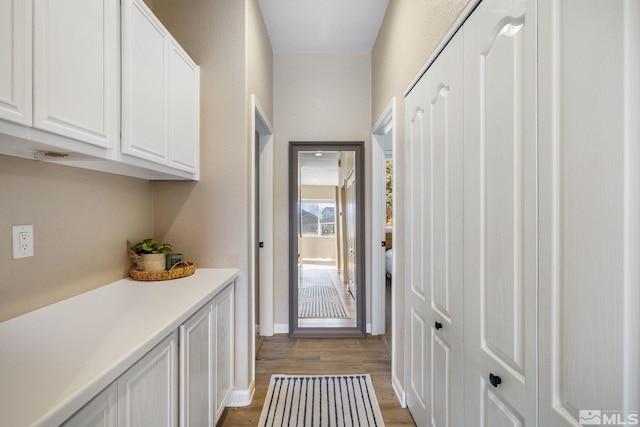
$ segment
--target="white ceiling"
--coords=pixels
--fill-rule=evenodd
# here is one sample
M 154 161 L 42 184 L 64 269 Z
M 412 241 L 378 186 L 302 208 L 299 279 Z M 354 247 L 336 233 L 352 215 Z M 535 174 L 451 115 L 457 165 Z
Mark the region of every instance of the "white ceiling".
M 290 52 L 372 52 L 389 0 L 258 0 L 263 15 L 273 50 L 277 53 Z
M 301 185 L 339 186 L 339 174 L 338 161 L 340 156 L 340 152 L 325 151 L 319 152 L 300 152 L 298 161 L 299 167 L 299 181 Z

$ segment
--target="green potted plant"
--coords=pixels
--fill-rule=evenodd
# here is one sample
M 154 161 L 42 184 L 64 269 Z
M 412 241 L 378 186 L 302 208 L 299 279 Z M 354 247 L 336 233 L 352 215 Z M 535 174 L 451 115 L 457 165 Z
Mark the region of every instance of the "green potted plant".
M 159 243 L 156 239 L 147 238 L 132 247 L 132 250 L 141 257 L 141 261 L 139 265 L 142 271 L 158 271 L 165 270 L 166 266 L 166 254 L 172 252 L 172 246 L 167 243 Z

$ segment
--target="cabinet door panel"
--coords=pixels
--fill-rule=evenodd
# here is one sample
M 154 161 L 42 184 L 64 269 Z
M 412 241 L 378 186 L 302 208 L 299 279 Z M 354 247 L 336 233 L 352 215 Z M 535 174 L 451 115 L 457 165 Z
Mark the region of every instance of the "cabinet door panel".
M 61 427 L 117 427 L 117 383 L 114 382 L 95 397 L 75 414 L 61 425 Z
M 214 399 L 214 378 L 213 365 L 214 357 L 213 328 L 214 324 L 212 306 L 210 302 L 180 327 L 180 367 L 181 401 L 181 427 L 193 426 L 193 427 L 214 425 L 214 415 L 213 411 Z
M 137 362 L 118 379 L 118 407 L 119 427 L 177 427 L 177 417 L 177 370 L 178 344 L 177 333 L 174 332 Z
M 71 0 L 63 2 L 48 0 L 34 0 L 34 126 L 46 130 L 106 148 L 115 148 L 119 127 L 119 19 L 119 2 L 115 0 Z M 82 17 L 77 19 L 68 19 L 74 16 Z
M 216 391 L 215 389 L 216 413 L 216 420 L 220 417 L 234 385 L 234 337 L 234 285 L 230 285 L 223 291 L 215 297 L 213 302 L 215 315 L 215 365 L 216 363 L 215 373 Z
M 536 398 L 537 394 L 537 182 L 536 93 L 535 64 L 536 41 L 535 4 L 524 0 L 505 3 L 492 0 L 484 0 L 464 24 L 465 111 L 465 153 L 464 248 L 465 290 L 464 296 L 465 318 L 465 424 L 483 426 L 528 424 L 535 425 L 537 418 Z M 499 378 L 501 382 L 490 383 L 491 375 Z
M 167 60 L 166 31 L 143 3 L 137 0 L 125 1 L 123 12 L 123 138 L 122 152 L 145 159 L 165 163 L 167 159 L 166 151 L 167 145 Z
M 4 64 L 0 68 L 0 118 L 26 125 L 31 125 L 32 121 L 32 0 L 0 0 L 0 64 Z
M 170 92 L 170 117 L 169 126 L 171 155 L 170 160 L 172 166 L 189 171 L 195 171 L 198 167 L 199 155 L 199 69 L 180 47 L 171 42 L 170 64 L 171 68 L 170 73 L 171 77 Z

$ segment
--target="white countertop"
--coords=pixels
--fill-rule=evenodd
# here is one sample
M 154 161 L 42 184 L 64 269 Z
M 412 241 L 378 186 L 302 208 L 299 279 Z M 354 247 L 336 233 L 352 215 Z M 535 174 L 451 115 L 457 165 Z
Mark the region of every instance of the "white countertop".
M 237 269 L 197 269 L 193 276 L 161 282 L 142 282 L 124 279 L 7 321 L 0 323 L 0 426 L 10 427 L 59 425 L 119 376 L 238 276 Z

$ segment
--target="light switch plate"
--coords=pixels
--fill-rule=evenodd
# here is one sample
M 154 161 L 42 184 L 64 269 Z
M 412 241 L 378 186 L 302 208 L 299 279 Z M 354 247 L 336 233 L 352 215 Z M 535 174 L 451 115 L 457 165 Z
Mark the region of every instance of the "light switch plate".
M 13 239 L 13 259 L 16 259 L 28 257 L 32 257 L 34 253 L 33 225 L 18 225 L 13 227 L 12 231 Z

